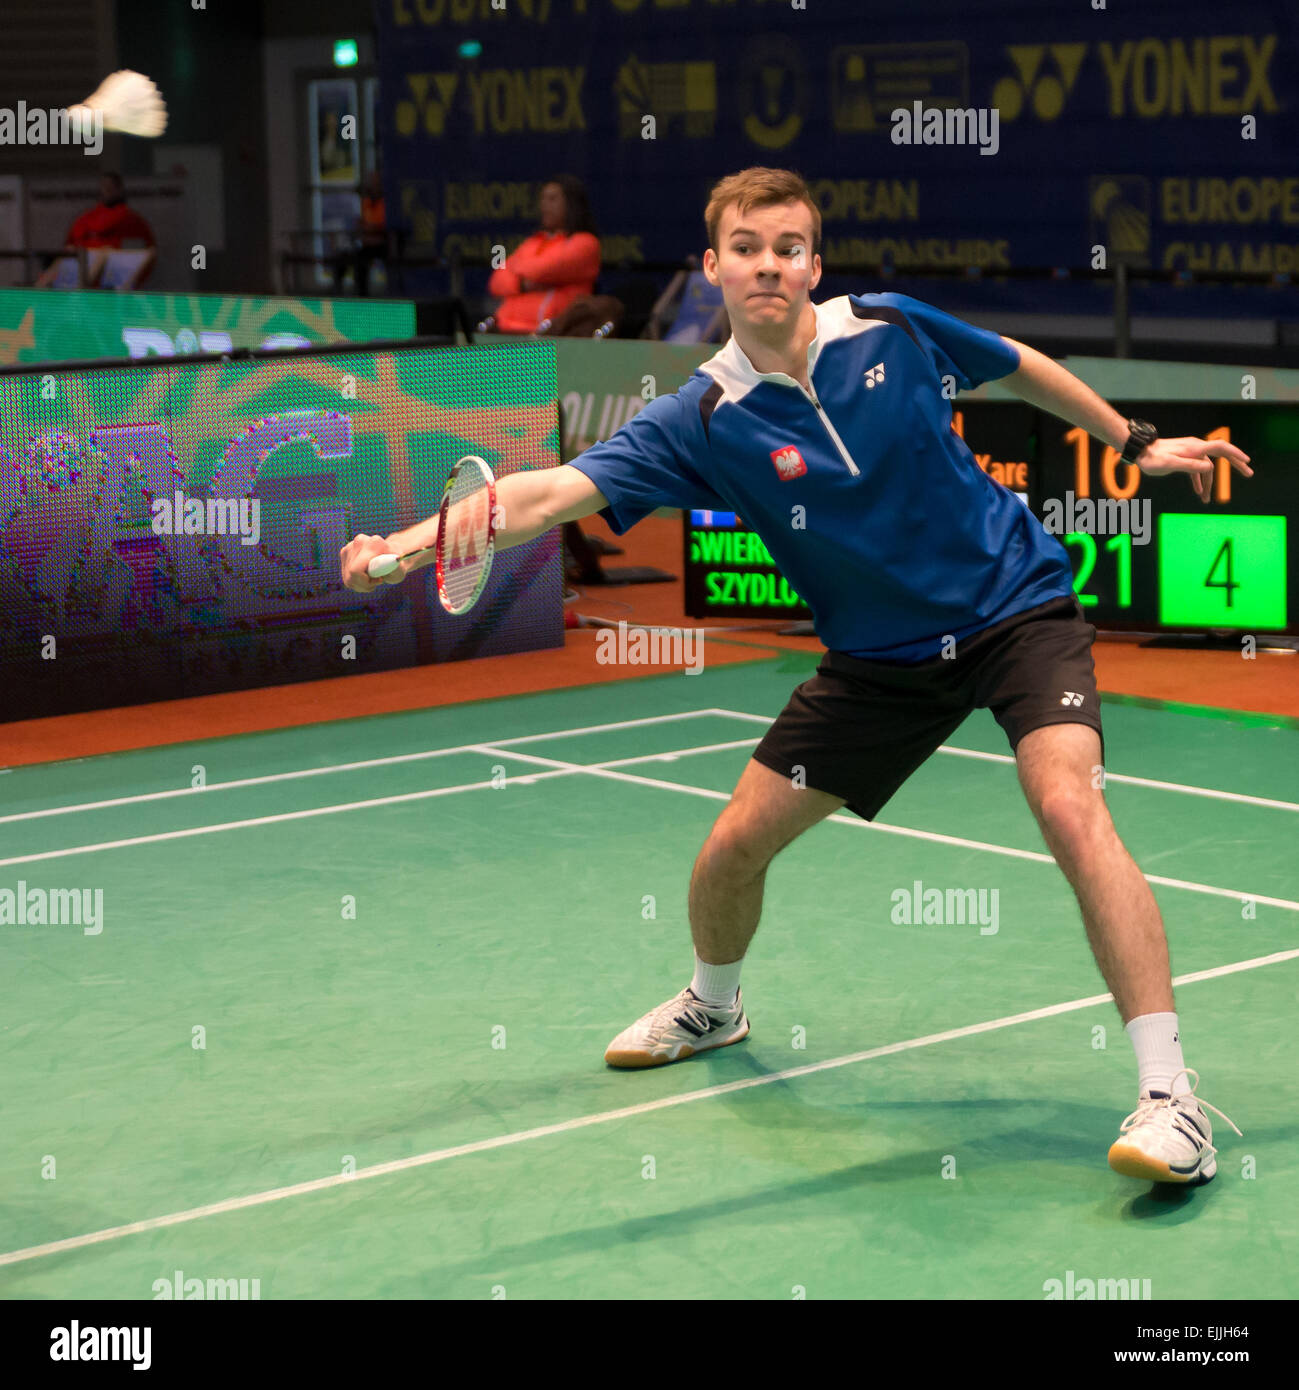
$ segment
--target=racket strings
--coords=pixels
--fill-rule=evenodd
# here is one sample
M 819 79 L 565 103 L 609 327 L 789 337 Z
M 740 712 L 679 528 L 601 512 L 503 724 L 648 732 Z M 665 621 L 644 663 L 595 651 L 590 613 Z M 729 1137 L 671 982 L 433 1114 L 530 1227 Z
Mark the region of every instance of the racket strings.
M 441 583 L 451 607 L 457 609 L 471 601 L 476 593 L 484 567 L 490 557 L 490 493 L 484 474 L 476 466 L 462 469 L 452 484 L 447 497 L 447 534 L 441 569 Z

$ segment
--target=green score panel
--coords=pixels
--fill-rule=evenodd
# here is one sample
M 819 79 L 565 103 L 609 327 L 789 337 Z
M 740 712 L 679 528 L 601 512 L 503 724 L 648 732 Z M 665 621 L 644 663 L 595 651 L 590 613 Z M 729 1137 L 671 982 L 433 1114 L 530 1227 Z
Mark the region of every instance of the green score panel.
M 1158 517 L 1159 622 L 1170 627 L 1281 628 L 1287 627 L 1287 518 L 1269 515 L 1212 515 L 1165 513 Z

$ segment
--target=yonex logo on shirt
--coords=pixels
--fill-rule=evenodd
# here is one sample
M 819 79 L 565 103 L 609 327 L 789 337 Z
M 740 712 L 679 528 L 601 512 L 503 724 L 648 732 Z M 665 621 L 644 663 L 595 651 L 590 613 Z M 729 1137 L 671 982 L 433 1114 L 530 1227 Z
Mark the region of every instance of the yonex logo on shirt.
M 1084 701 L 1084 696 L 1080 693 L 1066 691 L 1060 701 L 1061 705 L 1068 705 L 1076 707 L 1081 706 Z
M 864 373 L 864 378 L 865 384 L 868 389 L 873 389 L 878 384 L 884 382 L 885 372 L 884 364 L 882 362 L 877 364 Z
M 782 480 L 789 480 L 807 474 L 807 466 L 799 450 L 793 446 L 786 446 L 771 452 L 771 457 L 778 473 Z

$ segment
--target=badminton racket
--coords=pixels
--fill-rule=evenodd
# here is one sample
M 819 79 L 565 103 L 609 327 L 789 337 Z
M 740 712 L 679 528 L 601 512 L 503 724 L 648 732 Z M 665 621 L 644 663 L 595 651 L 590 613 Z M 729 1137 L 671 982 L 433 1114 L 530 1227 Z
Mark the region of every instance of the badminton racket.
M 490 467 L 480 456 L 469 455 L 459 460 L 448 478 L 439 509 L 437 532 L 434 544 L 402 555 L 386 554 L 373 557 L 366 568 L 370 578 L 382 578 L 395 570 L 401 561 L 425 554 L 431 549 L 435 552 L 437 591 L 444 609 L 455 616 L 471 609 L 485 588 L 492 566 L 496 525 L 496 480 Z

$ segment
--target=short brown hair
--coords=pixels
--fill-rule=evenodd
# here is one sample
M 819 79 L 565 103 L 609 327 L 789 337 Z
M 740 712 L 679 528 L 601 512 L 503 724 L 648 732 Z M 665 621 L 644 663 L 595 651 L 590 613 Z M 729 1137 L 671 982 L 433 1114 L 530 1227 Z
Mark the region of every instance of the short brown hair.
M 727 207 L 737 204 L 737 215 L 742 215 L 753 208 L 777 205 L 792 201 L 801 201 L 810 209 L 812 223 L 812 255 L 819 254 L 821 235 L 821 215 L 803 178 L 796 171 L 754 166 L 725 177 L 713 187 L 705 212 L 705 219 L 709 244 L 716 253 L 719 249 L 718 236 L 722 214 Z

